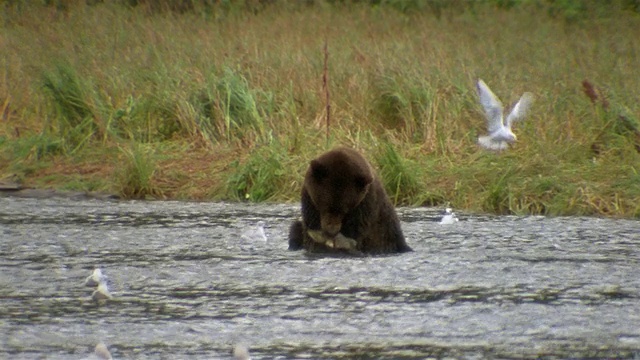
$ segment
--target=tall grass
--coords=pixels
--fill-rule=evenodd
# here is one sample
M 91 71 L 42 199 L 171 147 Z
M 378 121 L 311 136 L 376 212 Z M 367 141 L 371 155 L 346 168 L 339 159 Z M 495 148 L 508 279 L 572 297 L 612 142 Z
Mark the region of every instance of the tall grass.
M 68 152 L 72 153 L 86 144 L 91 138 L 105 132 L 104 127 L 100 123 L 95 110 L 96 104 L 91 104 L 99 97 L 91 95 L 91 90 L 88 85 L 83 83 L 72 67 L 67 64 L 55 64 L 53 69 L 42 74 L 42 86 L 45 94 L 49 97 L 51 105 L 54 110 L 47 130 L 62 139 Z
M 233 170 L 227 180 L 227 192 L 236 200 L 257 202 L 271 200 L 281 192 L 291 190 L 286 188 L 286 172 L 285 165 L 288 161 L 288 155 L 285 149 L 277 144 L 269 146 L 260 147 L 250 154 L 244 162 L 236 161 L 232 163 Z
M 164 194 L 253 201 L 295 201 L 308 160 L 338 143 L 361 148 L 377 167 L 391 196 L 398 205 L 451 205 L 458 208 L 499 213 L 584 214 L 640 217 L 640 131 L 640 79 L 637 75 L 640 47 L 636 40 L 640 19 L 631 1 L 593 2 L 492 1 L 480 2 L 453 1 L 289 2 L 231 2 L 181 1 L 97 2 L 92 7 L 80 0 L 59 2 L 65 6 L 43 6 L 38 2 L 10 1 L 0 9 L 0 105 L 0 175 L 25 172 L 20 175 L 38 186 L 42 168 L 71 163 L 81 169 L 90 150 L 94 161 L 102 148 L 105 164 L 113 164 L 110 153 L 115 149 L 134 180 L 114 174 L 114 183 L 104 189 L 137 198 Z M 530 117 L 513 127 L 520 141 L 505 153 L 490 153 L 478 148 L 476 138 L 487 130 L 475 90 L 476 78 L 482 78 L 507 105 L 527 90 L 537 96 Z M 184 189 L 196 177 L 197 191 Z M 582 85 L 585 80 L 593 90 L 591 94 Z
M 121 156 L 115 171 L 115 182 L 119 195 L 128 198 L 144 199 L 150 197 L 162 196 L 162 191 L 155 186 L 153 182 L 153 178 L 156 171 L 156 162 L 152 150 L 142 145 L 134 143 L 130 146 L 120 148 Z
M 385 186 L 389 193 L 393 195 L 392 201 L 396 204 L 406 204 L 411 202 L 423 189 L 422 177 L 419 174 L 417 166 L 401 156 L 395 149 L 393 145 L 388 142 L 379 146 L 377 160 L 380 175 Z

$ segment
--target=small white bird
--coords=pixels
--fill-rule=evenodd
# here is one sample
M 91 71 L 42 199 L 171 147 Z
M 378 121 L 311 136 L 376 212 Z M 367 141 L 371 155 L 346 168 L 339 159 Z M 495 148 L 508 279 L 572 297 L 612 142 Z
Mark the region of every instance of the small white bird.
M 446 225 L 453 224 L 459 221 L 459 220 L 451 208 L 445 208 L 445 213 L 442 218 L 440 222 L 440 224 Z
M 478 144 L 487 149 L 494 150 L 503 150 L 508 148 L 508 144 L 514 143 L 517 139 L 516 135 L 512 132 L 511 127 L 513 122 L 524 118 L 534 99 L 533 94 L 525 92 L 514 106 L 508 116 L 504 120 L 503 107 L 501 102 L 485 83 L 480 78 L 477 83 L 477 88 L 481 104 L 483 107 L 486 115 L 489 135 L 485 136 L 478 137 Z
M 96 289 L 92 294 L 92 298 L 94 301 L 107 300 L 112 299 L 112 296 L 108 289 L 106 283 L 100 283 Z
M 113 360 L 113 358 L 107 347 L 104 343 L 100 342 L 95 346 L 94 351 L 93 353 L 86 357 L 81 360 Z
M 104 343 L 98 343 L 95 348 L 94 353 L 99 359 L 104 360 L 112 360 L 112 356 L 111 354 Z
M 250 229 L 242 233 L 241 238 L 247 241 L 261 241 L 266 242 L 268 239 L 266 235 L 264 227 L 265 227 L 265 221 L 258 221 L 255 228 Z
M 235 360 L 251 360 L 251 359 L 248 348 L 245 345 L 241 344 L 236 344 L 233 349 L 233 355 Z
M 85 282 L 85 286 L 92 287 L 98 286 L 101 283 L 105 282 L 105 276 L 104 276 L 99 268 L 96 268 L 91 275 L 86 278 Z

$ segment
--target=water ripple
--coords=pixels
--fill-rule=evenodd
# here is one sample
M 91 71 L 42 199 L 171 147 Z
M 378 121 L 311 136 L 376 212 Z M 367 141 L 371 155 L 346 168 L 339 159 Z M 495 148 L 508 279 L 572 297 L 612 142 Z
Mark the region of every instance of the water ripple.
M 82 201 L 59 199 L 22 199 L 0 198 L 0 357 L 27 359 L 84 359 L 99 341 L 105 342 L 116 359 L 191 358 L 196 359 L 229 358 L 233 343 L 247 343 L 255 359 L 309 359 L 538 358 L 636 358 L 640 357 L 640 278 L 636 275 L 640 264 L 640 222 L 620 219 L 487 216 L 459 213 L 460 222 L 452 226 L 439 226 L 440 209 L 399 208 L 405 234 L 415 252 L 399 255 L 358 258 L 328 258 L 287 251 L 286 235 L 290 221 L 298 216 L 298 206 L 211 203 Z M 94 289 L 84 286 L 84 279 L 97 267 L 101 268 L 114 299 L 96 302 L 90 297 Z M 267 242 L 253 242 L 239 236 L 259 220 L 266 221 Z

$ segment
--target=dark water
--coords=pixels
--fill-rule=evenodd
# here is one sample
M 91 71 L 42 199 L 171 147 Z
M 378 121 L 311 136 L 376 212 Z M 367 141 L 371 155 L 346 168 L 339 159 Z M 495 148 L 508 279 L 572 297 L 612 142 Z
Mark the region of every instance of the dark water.
M 115 359 L 231 359 L 230 350 L 236 342 L 249 345 L 253 359 L 302 359 L 547 358 L 640 358 L 640 221 L 587 218 L 502 217 L 460 215 L 461 221 L 453 225 L 438 225 L 439 211 L 431 209 L 399 209 L 405 235 L 416 252 L 395 256 L 359 258 L 310 258 L 302 252 L 287 252 L 286 230 L 298 211 L 297 206 L 167 202 L 116 202 L 88 200 L 0 198 L 0 359 L 81 359 L 88 356 L 97 342 L 105 342 Z M 114 299 L 97 305 L 91 298 L 92 289 L 82 284 L 94 267 L 102 268 Z M 245 240 L 239 236 L 259 220 L 266 220 L 267 242 Z

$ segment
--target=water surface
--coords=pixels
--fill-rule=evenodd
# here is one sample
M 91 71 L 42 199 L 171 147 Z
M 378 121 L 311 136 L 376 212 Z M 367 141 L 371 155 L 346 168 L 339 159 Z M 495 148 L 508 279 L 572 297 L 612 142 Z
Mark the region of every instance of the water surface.
M 440 210 L 419 208 L 398 209 L 407 241 L 416 251 L 401 255 L 359 258 L 321 258 L 288 251 L 286 236 L 290 222 L 298 216 L 298 206 L 209 203 L 0 198 L 0 358 L 23 359 L 82 359 L 89 355 L 96 343 L 103 341 L 116 359 L 230 359 L 233 344 L 247 343 L 254 359 L 416 359 L 449 357 L 458 358 L 640 358 L 640 225 L 639 221 L 574 217 L 547 218 L 458 214 L 461 221 L 453 225 L 439 225 Z M 96 266 L 102 269 L 114 298 L 102 304 L 90 299 L 93 289 L 82 284 Z M 261 220 L 265 220 L 268 242 L 245 240 L 240 236 Z

